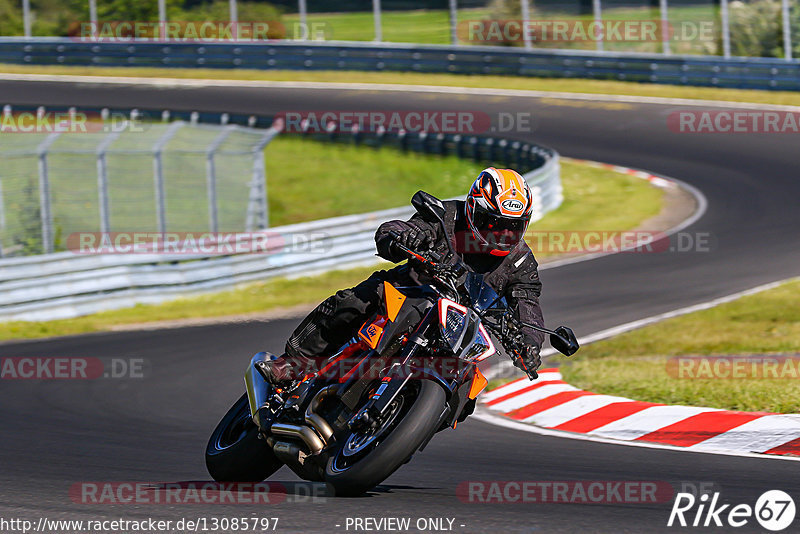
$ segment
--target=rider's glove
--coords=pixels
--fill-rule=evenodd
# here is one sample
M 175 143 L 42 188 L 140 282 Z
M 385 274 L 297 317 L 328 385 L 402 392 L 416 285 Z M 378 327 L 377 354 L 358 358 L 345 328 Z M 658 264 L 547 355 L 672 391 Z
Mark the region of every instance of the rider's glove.
M 537 370 L 541 365 L 540 349 L 535 345 L 526 345 L 523 349 L 514 356 L 513 361 L 514 365 L 525 372 L 531 381 L 538 378 Z
M 432 237 L 428 231 L 422 230 L 412 226 L 409 226 L 409 228 L 401 233 L 397 242 L 398 243 L 413 251 L 421 251 L 430 248 Z

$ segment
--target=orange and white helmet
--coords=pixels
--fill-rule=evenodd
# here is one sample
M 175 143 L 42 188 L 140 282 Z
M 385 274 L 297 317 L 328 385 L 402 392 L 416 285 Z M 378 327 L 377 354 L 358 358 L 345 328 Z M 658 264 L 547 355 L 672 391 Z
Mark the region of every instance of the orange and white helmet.
M 466 217 L 474 238 L 493 255 L 506 256 L 523 238 L 533 212 L 533 200 L 531 190 L 521 175 L 512 169 L 498 169 L 491 167 L 483 170 L 473 184 L 466 200 Z

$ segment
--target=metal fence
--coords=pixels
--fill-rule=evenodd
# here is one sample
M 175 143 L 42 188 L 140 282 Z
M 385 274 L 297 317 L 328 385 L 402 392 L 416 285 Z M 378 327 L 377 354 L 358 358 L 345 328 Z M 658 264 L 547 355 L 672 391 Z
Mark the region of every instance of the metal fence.
M 70 236 L 79 232 L 181 232 L 204 228 L 211 232 L 237 231 L 262 229 L 268 226 L 264 148 L 277 133 L 275 129 L 259 130 L 232 124 L 198 124 L 196 120 L 167 122 L 168 114 L 159 122 L 143 121 L 137 112 L 112 114 L 108 109 L 96 114 L 73 110 L 56 114 L 41 108 L 34 111 L 17 110 L 6 105 L 0 116 L 4 126 L 0 142 L 0 257 L 46 253 L 65 249 Z

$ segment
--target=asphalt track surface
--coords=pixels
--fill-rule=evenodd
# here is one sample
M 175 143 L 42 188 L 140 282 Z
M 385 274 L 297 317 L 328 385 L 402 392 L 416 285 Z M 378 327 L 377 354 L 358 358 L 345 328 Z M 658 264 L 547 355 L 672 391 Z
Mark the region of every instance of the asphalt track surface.
M 800 498 L 800 464 L 794 462 L 701 454 L 586 442 L 514 431 L 473 420 L 438 435 L 432 444 L 366 498 L 310 500 L 304 496 L 321 488 L 303 484 L 285 468 L 272 477 L 287 486 L 287 501 L 277 505 L 88 505 L 71 501 L 69 489 L 83 481 L 136 481 L 171 482 L 208 480 L 202 454 L 210 431 L 242 389 L 241 374 L 250 354 L 261 349 L 278 351 L 297 319 L 261 323 L 208 326 L 159 331 L 100 334 L 0 346 L 2 356 L 50 355 L 145 358 L 147 371 L 142 379 L 79 381 L 4 381 L 0 386 L 2 453 L 0 508 L 3 517 L 100 518 L 279 516 L 282 532 L 344 532 L 347 517 L 453 517 L 455 532 L 665 532 L 672 501 L 653 504 L 479 504 L 459 501 L 455 489 L 464 481 L 544 480 L 663 481 L 674 483 L 712 482 L 725 503 L 753 503 L 764 490 L 780 489 Z M 636 167 L 682 179 L 700 189 L 710 202 L 707 212 L 687 232 L 708 232 L 713 243 L 711 251 L 613 255 L 543 271 L 543 305 L 548 324 L 569 324 L 581 335 L 799 274 L 800 182 L 797 178 L 797 137 L 790 134 L 676 134 L 667 129 L 667 116 L 682 105 L 614 104 L 533 98 L 304 89 L 202 88 L 187 89 L 0 81 L 1 104 L 101 105 L 263 113 L 296 110 L 481 110 L 493 115 L 502 111 L 533 112 L 535 129 L 513 135 L 552 146 L 564 155 Z M 743 530 L 758 529 L 753 518 Z

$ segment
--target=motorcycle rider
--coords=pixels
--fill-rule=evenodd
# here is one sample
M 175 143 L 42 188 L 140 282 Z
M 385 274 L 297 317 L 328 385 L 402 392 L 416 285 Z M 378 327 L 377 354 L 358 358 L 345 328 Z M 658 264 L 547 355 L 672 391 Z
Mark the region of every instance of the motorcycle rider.
M 490 168 L 482 171 L 471 187 L 465 201 L 442 201 L 445 208 L 445 222 L 456 252 L 470 269 L 485 276 L 485 281 L 501 296 L 505 297 L 517 320 L 542 326 L 543 318 L 539 302 L 541 287 L 536 260 L 523 238 L 533 211 L 533 198 L 529 187 L 522 176 L 514 170 Z M 407 263 L 386 271 L 378 271 L 353 288 L 341 290 L 321 303 L 300 323 L 287 342 L 284 355 L 273 360 L 265 370 L 269 381 L 278 388 L 302 377 L 305 372 L 297 369 L 311 369 L 315 358 L 331 356 L 349 340 L 368 317 L 375 313 L 383 299 L 383 281 L 398 285 L 412 285 L 422 283 L 426 276 Z M 431 250 L 445 257 L 449 250 L 440 225 L 435 221 L 427 221 L 418 212 L 407 221 L 394 220 L 383 223 L 375 234 L 378 256 L 396 263 L 407 258 L 394 247 L 395 237 L 399 234 L 399 243 L 414 251 Z M 533 380 L 537 375 L 536 370 L 541 364 L 540 351 L 544 338 L 544 334 L 523 326 L 524 349 L 519 354 L 511 354 L 514 365 L 523 370 Z

